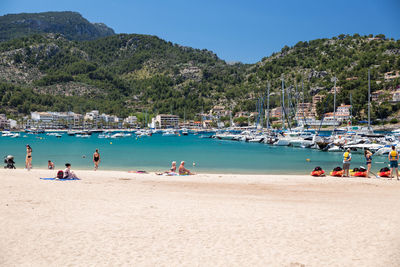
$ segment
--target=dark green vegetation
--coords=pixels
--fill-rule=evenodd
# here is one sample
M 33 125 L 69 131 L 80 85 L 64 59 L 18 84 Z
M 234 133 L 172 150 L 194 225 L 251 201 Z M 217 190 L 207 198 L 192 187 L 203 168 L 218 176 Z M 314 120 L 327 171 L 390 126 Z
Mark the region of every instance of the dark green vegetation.
M 45 34 L 19 38 L 0 43 L 0 79 L 2 83 L 0 87 L 0 112 L 25 114 L 33 110 L 72 111 L 81 113 L 93 109 L 122 116 L 147 111 L 152 114 L 161 113 L 173 113 L 182 116 L 186 112 L 186 118 L 195 118 L 197 113 L 210 110 L 214 105 L 222 105 L 234 111 L 255 111 L 258 97 L 265 96 L 268 80 L 275 95 L 271 97 L 271 108 L 279 105 L 281 81 L 282 74 L 285 79 L 285 87 L 289 87 L 294 97 L 296 85 L 301 93 L 301 83 L 304 82 L 305 101 L 311 101 L 311 96 L 318 93 L 328 95 L 323 102 L 318 105 L 319 114 L 333 110 L 333 98 L 329 91 L 333 86 L 332 77 L 338 77 L 337 86 L 342 88 L 338 96 L 338 106 L 342 103 L 349 104 L 351 93 L 354 107 L 353 114 L 359 119 L 364 119 L 367 100 L 367 70 L 371 68 L 371 82 L 372 92 L 383 89 L 388 97 L 382 97 L 381 101 L 373 103 L 372 119 L 385 119 L 399 109 L 398 105 L 391 103 L 389 95 L 400 85 L 399 79 L 384 81 L 384 72 L 400 70 L 400 41 L 386 39 L 382 36 L 377 40 L 368 40 L 373 36 L 343 35 L 329 39 L 320 39 L 298 43 L 292 47 L 287 47 L 255 64 L 228 64 L 209 51 L 180 46 L 160 39 L 154 36 L 131 34 L 120 34 L 89 41 L 72 41 L 59 34 Z M 351 77 L 358 77 L 351 80 L 345 80 Z
M 0 41 L 9 40 L 34 34 L 47 33 L 62 33 L 68 40 L 92 40 L 101 37 L 109 36 L 115 34 L 112 29 L 101 23 L 91 23 L 84 18 L 77 12 L 46 12 L 42 13 L 32 13 L 10 14 L 4 16 L 0 16 Z

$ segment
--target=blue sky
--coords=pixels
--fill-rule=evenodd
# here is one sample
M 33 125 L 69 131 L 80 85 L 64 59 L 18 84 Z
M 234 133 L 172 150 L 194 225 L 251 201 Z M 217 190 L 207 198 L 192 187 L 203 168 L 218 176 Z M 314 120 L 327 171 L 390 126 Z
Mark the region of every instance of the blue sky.
M 156 35 L 168 41 L 196 48 L 212 50 L 221 58 L 227 61 L 240 61 L 246 63 L 253 63 L 280 50 L 285 45 L 291 46 L 300 41 L 304 41 L 320 38 L 327 38 L 341 34 L 377 34 L 382 33 L 391 38 L 400 39 L 400 0 L 362 0 L 298 1 L 294 0 L 274 1 L 249 0 L 245 1 L 225 0 L 200 0 L 196 1 L 186 0 L 125 0 L 70 0 L 66 1 L 54 0 L 0 0 L 0 15 L 11 13 L 54 11 L 76 11 L 80 13 L 91 22 L 103 22 L 112 28 L 118 33 L 136 33 Z

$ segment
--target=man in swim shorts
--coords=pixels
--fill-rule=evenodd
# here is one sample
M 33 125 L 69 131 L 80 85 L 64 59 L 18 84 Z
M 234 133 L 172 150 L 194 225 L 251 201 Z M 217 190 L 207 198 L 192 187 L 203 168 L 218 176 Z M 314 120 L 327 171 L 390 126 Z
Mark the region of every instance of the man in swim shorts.
M 348 150 L 343 154 L 343 173 L 342 177 L 349 177 L 349 173 L 350 167 L 351 156 L 350 149 L 346 149 Z
M 391 178 L 393 178 L 393 169 L 397 170 L 396 171 L 396 176 L 397 180 L 399 180 L 398 169 L 398 165 L 399 155 L 397 151 L 396 150 L 395 146 L 392 146 L 392 151 L 389 153 L 388 158 L 390 163 L 391 173 Z
M 179 167 L 179 175 L 192 175 L 194 174 L 189 171 L 191 170 L 186 169 L 184 166 L 185 162 L 183 161 L 182 161 Z

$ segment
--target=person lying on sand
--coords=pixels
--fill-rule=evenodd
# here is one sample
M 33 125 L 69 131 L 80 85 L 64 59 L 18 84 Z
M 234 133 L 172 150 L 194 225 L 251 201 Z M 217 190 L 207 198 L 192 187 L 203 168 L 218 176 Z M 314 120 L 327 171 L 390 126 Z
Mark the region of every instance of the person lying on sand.
M 191 173 L 190 170 L 186 169 L 184 166 L 185 162 L 183 161 L 182 161 L 179 167 L 179 175 L 194 175 L 194 173 Z
M 78 178 L 75 173 L 71 170 L 71 164 L 69 163 L 67 163 L 65 164 L 66 168 L 64 171 L 64 179 L 74 179 Z

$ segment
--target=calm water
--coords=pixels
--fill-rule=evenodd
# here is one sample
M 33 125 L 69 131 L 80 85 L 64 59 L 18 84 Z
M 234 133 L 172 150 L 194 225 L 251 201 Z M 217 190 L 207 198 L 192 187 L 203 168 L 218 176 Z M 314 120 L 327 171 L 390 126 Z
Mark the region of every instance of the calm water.
M 54 161 L 57 169 L 63 169 L 65 163 L 69 161 L 75 169 L 89 169 L 93 168 L 92 155 L 96 148 L 99 148 L 102 160 L 99 169 L 116 170 L 144 170 L 153 171 L 168 170 L 172 161 L 185 161 L 187 168 L 196 172 L 223 173 L 252 173 L 273 174 L 277 173 L 290 174 L 294 173 L 307 174 L 316 166 L 320 166 L 327 171 L 341 165 L 342 153 L 329 153 L 311 149 L 307 149 L 287 147 L 279 147 L 256 143 L 249 143 L 201 138 L 195 135 L 183 136 L 163 136 L 158 134 L 151 137 L 136 138 L 135 136 L 116 139 L 99 139 L 95 133 L 88 139 L 78 138 L 64 134 L 62 138 L 57 138 L 53 136 L 39 135 L 33 135 L 21 133 L 21 138 L 0 137 L 0 158 L 9 154 L 14 155 L 17 168 L 23 168 L 26 150 L 25 145 L 30 144 L 33 149 L 33 167 L 46 168 L 48 159 Z M 362 155 L 353 155 L 352 167 L 358 167 L 365 164 Z M 380 169 L 384 164 L 373 163 L 373 170 Z M 384 160 L 376 158 L 376 162 Z M 197 164 L 193 168 L 193 162 Z M 305 161 L 308 157 L 310 162 Z

